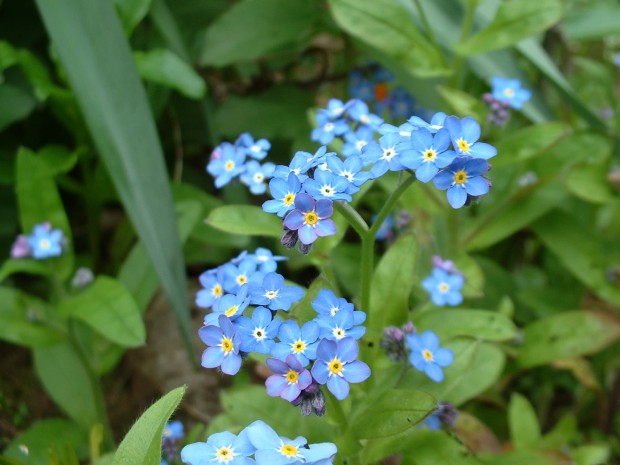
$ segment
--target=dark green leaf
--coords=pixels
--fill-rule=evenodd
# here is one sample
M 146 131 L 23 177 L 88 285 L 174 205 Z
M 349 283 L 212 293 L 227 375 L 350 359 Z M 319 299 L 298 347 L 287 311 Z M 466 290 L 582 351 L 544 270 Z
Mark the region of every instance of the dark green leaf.
M 156 49 L 145 52 L 134 52 L 134 57 L 139 72 L 142 78 L 177 90 L 188 98 L 199 99 L 204 96 L 206 89 L 205 81 L 196 73 L 193 68 L 175 54 L 165 49 Z
M 131 35 L 131 33 L 137 24 L 145 17 L 149 10 L 151 4 L 151 0 L 113 0 L 123 26 L 123 28 L 128 35 Z
M 178 406 L 185 392 L 186 387 L 180 387 L 171 391 L 156 402 L 136 421 L 119 446 L 112 461 L 112 465 L 154 465 L 160 463 L 161 457 L 162 437 L 164 428 L 171 415 Z
M 11 275 L 17 273 L 23 273 L 35 275 L 49 275 L 53 270 L 44 262 L 39 260 L 22 258 L 24 259 L 9 259 L 5 261 L 0 269 L 0 282 L 4 280 Z
M 243 0 L 232 6 L 229 10 L 219 17 L 207 28 L 204 41 L 204 48 L 199 61 L 202 65 L 224 66 L 241 61 L 253 60 L 284 46 L 294 45 L 311 32 L 313 24 L 318 18 L 319 9 L 313 3 L 302 0 Z
M 564 13 L 564 3 L 560 0 L 547 0 L 543 2 L 536 0 L 507 0 L 502 2 L 494 18 L 489 25 L 462 43 L 455 45 L 455 51 L 464 54 L 474 54 L 486 52 L 509 46 L 526 38 L 544 31 L 549 28 L 561 19 Z
M 111 341 L 124 347 L 136 347 L 144 344 L 146 336 L 144 324 L 142 320 L 141 313 L 135 301 L 129 291 L 118 281 L 105 276 L 100 276 L 84 290 L 75 296 L 61 301 L 58 310 L 60 314 L 81 320 L 93 329 Z
M 355 0 L 330 0 L 329 5 L 336 22 L 347 32 L 375 49 L 400 62 L 411 74 L 422 77 L 445 75 L 450 73 L 443 62 L 442 51 L 432 45 L 412 21 L 406 9 L 397 2 L 389 0 L 377 0 L 362 2 Z
M 4 129 L 12 124 L 25 118 L 30 114 L 35 107 L 36 101 L 29 93 L 19 87 L 6 83 L 0 85 L 0 100 L 2 104 L 0 107 L 0 131 Z
M 420 330 L 431 329 L 441 337 L 447 339 L 456 336 L 463 335 L 470 336 L 492 341 L 499 341 L 513 339 L 517 334 L 517 328 L 511 320 L 502 314 L 493 311 L 461 309 L 434 309 L 417 314 L 414 314 L 413 321 Z
M 553 361 L 583 355 L 589 355 L 600 351 L 620 338 L 620 320 L 615 316 L 608 313 L 589 311 L 570 311 L 539 320 L 525 327 L 523 331 L 523 345 L 517 348 L 517 361 L 523 368 L 547 364 Z
M 60 0 L 53 3 L 39 0 L 37 4 L 78 101 L 100 155 L 138 234 L 150 257 L 177 316 L 188 352 L 193 354 L 189 333 L 189 311 L 187 303 L 183 258 L 177 231 L 172 198 L 162 151 L 143 87 L 140 82 L 130 50 L 111 2 L 104 0 L 85 2 L 78 0 Z
M 508 408 L 508 419 L 512 441 L 516 449 L 534 449 L 541 436 L 540 427 L 536 413 L 533 407 L 525 397 L 517 393 L 513 393 Z
M 205 221 L 209 225 L 217 229 L 227 233 L 247 235 L 267 236 L 280 238 L 282 231 L 282 219 L 275 215 L 264 212 L 260 207 L 245 205 L 228 205 L 213 209 Z

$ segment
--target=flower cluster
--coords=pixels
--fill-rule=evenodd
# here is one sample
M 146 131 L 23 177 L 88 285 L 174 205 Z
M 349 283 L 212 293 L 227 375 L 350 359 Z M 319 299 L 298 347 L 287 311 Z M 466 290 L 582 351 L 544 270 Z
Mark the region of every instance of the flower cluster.
M 458 270 L 452 261 L 444 260 L 437 256 L 433 257 L 434 266 L 432 274 L 423 280 L 422 285 L 429 294 L 433 303 L 438 306 L 443 306 L 447 305 L 454 306 L 459 305 L 464 300 L 460 290 L 464 284 L 463 274 Z
M 64 243 L 63 232 L 59 229 L 53 229 L 50 223 L 45 222 L 35 226 L 31 234 L 27 236 L 25 235 L 19 235 L 12 246 L 10 254 L 12 258 L 21 258 L 32 257 L 36 259 L 44 259 L 61 255 L 63 250 Z
M 161 465 L 167 465 L 171 462 L 177 461 L 179 458 L 179 442 L 185 437 L 183 424 L 180 421 L 176 420 L 167 423 L 165 426 L 162 437 L 162 454 Z
M 483 94 L 483 100 L 489 107 L 490 111 L 488 121 L 491 124 L 501 127 L 505 124 L 509 116 L 509 109 L 511 108 L 519 110 L 531 97 L 531 92 L 526 89 L 522 89 L 519 79 L 511 79 L 495 76 L 491 80 L 492 88 L 492 92 Z
M 240 370 L 243 356 L 251 352 L 270 355 L 267 364 L 274 374 L 266 380 L 267 393 L 272 396 L 279 396 L 300 407 L 303 414 L 324 414 L 324 401 L 318 385 L 325 385 L 339 399 L 344 399 L 349 393 L 349 383 L 363 382 L 371 374 L 367 364 L 357 360 L 358 352 L 357 340 L 364 335 L 366 329 L 362 325 L 366 318 L 365 312 L 355 310 L 353 305 L 342 298 L 338 298 L 331 290 L 321 290 L 311 304 L 318 316 L 302 325 L 291 319 L 283 321 L 276 315 L 278 310 L 286 312 L 304 295 L 301 287 L 285 285 L 283 276 L 275 272 L 277 261 L 284 257 L 273 256 L 267 249 L 260 248 L 253 254 L 244 252 L 230 262 L 215 269 L 204 272 L 199 279 L 204 288 L 197 293 L 196 303 L 203 308 L 212 308 L 212 312 L 205 316 L 205 325 L 198 332 L 207 347 L 202 356 L 202 365 L 207 368 L 220 367 L 223 373 L 234 375 Z M 305 368 L 314 360 L 311 372 Z M 251 315 L 243 315 L 253 305 Z
M 335 444 L 331 443 L 308 444 L 307 440 L 301 436 L 294 439 L 290 439 L 279 435 L 265 422 L 258 420 L 248 426 L 237 435 L 227 432 L 216 433 L 210 436 L 207 441 L 190 444 L 184 447 L 181 452 L 181 460 L 188 465 L 218 464 L 231 465 L 295 465 L 303 463 L 307 465 L 327 465 L 332 463 L 337 450 Z
M 254 140 L 250 133 L 243 133 L 233 144 L 225 142 L 216 147 L 212 152 L 206 168 L 208 173 L 215 177 L 215 187 L 220 188 L 237 178 L 250 189 L 251 193 L 257 195 L 265 193 L 266 189 L 266 183 L 273 175 L 275 168 L 273 163 L 268 162 L 261 165 L 259 161 L 265 158 L 271 146 L 270 142 L 265 139 Z

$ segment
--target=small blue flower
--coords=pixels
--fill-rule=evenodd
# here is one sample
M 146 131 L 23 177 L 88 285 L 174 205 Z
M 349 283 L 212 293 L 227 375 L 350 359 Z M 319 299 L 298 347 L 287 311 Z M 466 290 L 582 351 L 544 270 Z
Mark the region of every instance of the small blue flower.
M 370 368 L 363 362 L 356 360 L 358 356 L 359 350 L 357 342 L 352 338 L 346 337 L 339 341 L 335 341 L 326 339 L 322 339 L 317 348 L 317 358 L 311 370 L 314 379 L 320 384 L 326 384 L 328 389 L 337 399 L 342 400 L 348 396 L 349 390 L 349 383 L 360 383 L 367 379 L 370 375 Z
M 224 290 L 230 293 L 234 294 L 238 292 L 240 288 L 246 284 L 253 284 L 260 283 L 264 275 L 258 271 L 256 262 L 251 258 L 244 257 L 238 264 L 228 263 L 222 266 L 224 278 Z
M 444 168 L 450 164 L 456 156 L 456 153 L 448 150 L 450 143 L 450 133 L 445 129 L 440 129 L 434 135 L 424 128 L 419 128 L 412 136 L 410 140 L 410 150 L 403 151 L 400 158 L 402 165 L 415 171 L 416 178 L 425 183 L 431 180 L 439 171 L 439 169 Z
M 267 185 L 266 185 L 265 181 L 271 178 L 275 169 L 275 165 L 269 162 L 262 165 L 262 167 L 256 160 L 252 160 L 245 164 L 246 170 L 240 177 L 241 181 L 249 187 L 251 193 L 257 195 L 265 193 Z
M 365 165 L 374 164 L 370 171 L 375 179 L 389 171 L 400 171 L 404 169 L 399 157 L 403 141 L 400 135 L 396 133 L 390 133 L 381 137 L 378 143 L 372 142 L 364 147 L 362 157 L 364 161 Z
M 205 316 L 204 321 L 205 325 L 217 325 L 219 316 L 224 315 L 232 320 L 234 320 L 241 316 L 249 304 L 251 299 L 248 296 L 248 286 L 242 286 L 237 295 L 231 294 L 225 295 L 216 302 L 213 307 L 213 312 Z
M 496 76 L 491 79 L 492 87 L 492 94 L 495 99 L 499 101 L 508 103 L 512 108 L 521 109 L 524 103 L 531 98 L 531 92 L 526 89 L 522 89 L 520 81 L 517 79 L 510 79 Z
M 253 138 L 249 133 L 243 133 L 236 141 L 235 145 L 239 147 L 244 147 L 246 155 L 258 160 L 262 160 L 267 156 L 267 152 L 270 150 L 271 146 L 270 142 L 265 139 L 260 139 L 256 141 Z
M 227 431 L 213 434 L 208 438 L 206 443 L 202 442 L 194 443 L 186 445 L 181 451 L 181 459 L 185 464 L 190 465 L 252 465 L 256 463 L 249 457 L 255 453 L 256 449 L 249 440 L 246 428 L 240 432 L 237 436 Z
M 266 381 L 267 394 L 274 397 L 278 396 L 290 402 L 296 399 L 300 394 L 302 390 L 307 388 L 312 382 L 312 376 L 293 355 L 288 355 L 284 362 L 274 358 L 268 358 L 266 361 L 267 365 L 274 375 L 268 377 Z
M 442 368 L 451 365 L 454 359 L 454 355 L 451 349 L 439 348 L 439 338 L 431 331 L 426 331 L 421 334 L 414 333 L 406 335 L 406 340 L 411 351 L 409 358 L 410 362 L 416 369 L 425 373 L 431 379 L 436 382 L 441 382 L 444 377 Z
M 329 100 L 325 111 L 330 118 L 336 119 L 344 115 L 349 105 L 349 102 L 345 103 L 338 99 L 333 98 Z
M 356 100 L 352 102 L 348 112 L 349 117 L 353 120 L 370 127 L 376 130 L 384 121 L 378 116 L 370 112 L 368 108 L 367 104 L 360 100 Z
M 239 371 L 242 361 L 239 351 L 241 336 L 235 329 L 229 318 L 223 315 L 219 315 L 218 326 L 213 325 L 203 326 L 198 332 L 201 339 L 208 347 L 202 354 L 202 358 L 201 365 L 206 368 L 210 368 L 221 367 L 222 372 L 230 375 L 234 375 Z
M 244 352 L 255 352 L 265 354 L 270 354 L 274 344 L 274 339 L 277 335 L 282 322 L 280 318 L 273 318 L 271 311 L 261 306 L 254 308 L 251 319 L 244 316 L 239 317 L 234 323 L 241 336 L 240 350 Z
M 360 339 L 366 333 L 366 327 L 357 325 L 362 323 L 352 309 L 344 309 L 337 312 L 333 317 L 328 315 L 320 315 L 314 319 L 320 327 L 320 338 L 335 340 L 340 340 L 346 337 L 350 337 L 356 340 Z M 364 320 L 366 316 L 364 312 L 356 312 L 364 315 Z
M 243 148 L 237 148 L 229 143 L 223 143 L 217 148 L 219 156 L 211 159 L 207 166 L 207 170 L 211 175 L 215 177 L 215 187 L 220 188 L 229 183 L 235 177 L 244 172 L 245 168 L 245 154 Z
M 392 90 L 389 99 L 389 108 L 392 118 L 407 118 L 413 113 L 415 101 L 408 91 L 400 87 Z
M 332 443 L 308 444 L 307 440 L 303 437 L 299 437 L 291 439 L 278 435 L 272 428 L 262 421 L 258 420 L 251 424 L 246 428 L 248 436 L 253 446 L 256 448 L 255 457 L 257 465 L 297 465 L 303 463 L 309 464 L 326 465 L 330 463 L 337 451 L 336 446 Z
M 348 181 L 347 194 L 352 194 L 359 191 L 359 187 L 367 181 L 371 179 L 372 175 L 368 172 L 362 170 L 364 164 L 362 158 L 358 155 L 352 155 L 343 161 L 339 157 L 334 155 L 328 158 L 327 163 L 328 167 L 334 174 L 347 180 Z
M 452 162 L 452 164 L 437 174 L 433 180 L 436 187 L 441 190 L 447 190 L 447 197 L 450 204 L 453 208 L 460 208 L 466 203 L 468 196 L 472 196 L 477 197 L 485 194 L 489 191 L 490 181 L 482 175 L 489 170 L 489 164 L 483 159 L 467 157 L 459 157 Z
M 278 335 L 280 342 L 275 344 L 272 350 L 272 355 L 280 360 L 285 361 L 287 356 L 292 353 L 303 366 L 307 366 L 310 360 L 316 358 L 317 342 L 319 335 L 319 328 L 316 322 L 312 321 L 307 322 L 300 328 L 296 321 L 288 320 L 281 324 Z
M 347 179 L 329 171 L 321 170 L 316 170 L 314 173 L 314 179 L 308 178 L 303 184 L 303 188 L 316 200 L 325 199 L 332 201 L 337 200 L 344 200 L 349 202 L 352 200 L 351 195 L 347 194 L 350 184 Z
M 288 166 L 282 165 L 277 165 L 274 174 L 274 178 L 280 178 L 285 180 L 289 178 L 290 173 L 294 173 L 301 183 L 308 177 L 306 174 L 309 168 L 308 160 L 310 160 L 314 155 L 304 151 L 296 152 Z
M 47 222 L 35 226 L 31 234 L 27 239 L 32 256 L 36 259 L 42 259 L 62 255 L 62 246 L 63 232 L 59 229 L 52 229 L 51 225 Z
M 311 139 L 318 142 L 323 145 L 330 143 L 336 136 L 340 136 L 349 131 L 349 127 L 344 119 L 339 119 L 333 120 L 327 111 L 323 110 L 319 110 L 316 117 L 317 127 L 312 130 Z
M 288 260 L 288 257 L 282 256 L 278 256 L 274 255 L 270 250 L 265 248 L 258 247 L 252 257 L 255 262 L 258 266 L 259 271 L 263 273 L 267 273 L 276 271 L 278 261 Z
M 184 428 L 182 422 L 177 420 L 169 422 L 165 425 L 163 433 L 163 438 L 174 439 L 180 439 L 184 437 Z
M 440 129 L 444 127 L 447 116 L 444 112 L 438 112 L 432 116 L 430 123 L 428 123 L 418 116 L 413 116 L 407 121 L 417 129 L 422 128 L 428 129 L 427 130 L 432 133 L 436 133 Z
M 345 143 L 342 149 L 342 152 L 345 157 L 349 157 L 353 155 L 361 155 L 363 147 L 373 140 L 375 131 L 370 127 L 366 126 L 360 126 L 354 131 L 347 132 L 344 136 L 345 139 Z
M 269 182 L 269 187 L 271 195 L 275 199 L 264 202 L 262 207 L 265 212 L 274 213 L 283 218 L 289 211 L 293 210 L 296 196 L 301 190 L 301 183 L 297 176 L 291 172 L 286 180 L 279 178 L 274 178 Z
M 282 275 L 274 272 L 271 272 L 266 274 L 260 284 L 251 284 L 250 289 L 251 303 L 255 305 L 262 305 L 266 306 L 271 310 L 281 310 L 288 311 L 292 305 L 301 299 L 304 293 L 302 288 L 295 286 L 287 286 Z
M 365 78 L 357 71 L 350 72 L 349 79 L 348 92 L 354 99 L 358 99 L 364 101 L 369 102 L 373 101 L 375 97 L 374 88 L 374 84 L 369 80 Z
M 290 230 L 298 231 L 299 240 L 305 245 L 312 244 L 319 237 L 332 235 L 336 233 L 336 225 L 330 218 L 333 213 L 333 205 L 332 201 L 325 199 L 315 201 L 310 194 L 300 193 L 295 197 L 295 209 L 288 213 L 284 220 L 284 226 Z
M 354 325 L 360 325 L 366 320 L 366 314 L 362 311 L 358 311 L 354 310 L 354 306 L 345 299 L 337 297 L 331 289 L 321 289 L 315 299 L 311 303 L 312 308 L 320 315 L 324 316 L 335 317 L 340 311 L 353 312 L 354 320 Z
M 455 116 L 448 116 L 445 121 L 445 128 L 449 131 L 455 151 L 460 155 L 470 156 L 476 158 L 487 159 L 491 158 L 497 154 L 497 149 L 489 144 L 481 142 L 477 142 L 480 136 L 480 126 L 472 117 L 466 117 L 461 120 Z
M 211 308 L 224 294 L 224 272 L 223 267 L 219 267 L 215 270 L 209 270 L 202 273 L 199 277 L 200 284 L 205 288 L 200 290 L 196 293 L 196 305 L 202 308 Z
M 464 283 L 463 276 L 459 274 L 449 273 L 440 268 L 434 268 L 431 275 L 423 280 L 422 285 L 426 291 L 430 293 L 431 299 L 435 305 L 440 306 L 449 305 L 454 306 L 458 305 L 463 301 L 463 297 L 460 291 Z
M 375 240 L 380 240 L 393 239 L 394 235 L 393 229 L 394 227 L 394 220 L 392 216 L 388 214 L 377 231 L 375 235 Z M 377 215 L 373 215 L 372 221 L 374 222 Z

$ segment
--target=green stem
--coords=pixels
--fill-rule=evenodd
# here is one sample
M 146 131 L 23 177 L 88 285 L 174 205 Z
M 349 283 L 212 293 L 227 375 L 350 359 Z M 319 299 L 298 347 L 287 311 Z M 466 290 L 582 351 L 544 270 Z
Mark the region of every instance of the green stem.
M 385 219 L 403 193 L 416 179 L 414 175 L 410 175 L 407 179 L 401 180 L 394 191 L 390 195 L 378 214 L 373 224 L 368 233 L 373 239 L 377 232 L 379 230 Z
M 342 215 L 357 233 L 363 239 L 368 232 L 369 228 L 365 221 L 359 214 L 350 204 L 343 201 L 334 201 L 334 206 L 338 212 Z
M 468 0 L 459 42 L 460 43 L 464 42 L 470 35 L 473 25 L 474 15 L 478 0 Z M 451 86 L 455 88 L 461 88 L 461 72 L 464 60 L 464 55 L 457 54 L 452 67 L 453 69 L 453 75 L 451 79 Z

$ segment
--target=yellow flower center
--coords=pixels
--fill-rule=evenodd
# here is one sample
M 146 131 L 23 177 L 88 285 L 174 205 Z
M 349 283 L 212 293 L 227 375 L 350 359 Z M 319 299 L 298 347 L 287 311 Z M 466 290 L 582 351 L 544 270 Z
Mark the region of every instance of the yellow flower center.
M 329 122 L 325 124 L 323 128 L 325 132 L 331 132 L 334 128 L 334 124 L 330 122 Z
M 237 311 L 238 309 L 238 305 L 234 305 L 230 307 L 223 313 L 227 316 L 230 317 L 234 315 Z
M 164 431 L 163 436 L 166 437 L 170 437 L 172 434 L 172 432 L 170 428 L 165 428 Z
M 287 457 L 297 457 L 298 455 L 298 448 L 292 445 L 288 444 L 283 444 L 280 448 L 279 452 L 283 455 Z
M 434 360 L 434 358 L 432 352 L 427 349 L 426 349 L 422 351 L 422 355 L 424 359 L 428 362 L 430 362 Z
M 439 291 L 443 293 L 447 293 L 449 290 L 449 286 L 447 283 L 443 282 L 441 282 L 438 286 Z
M 286 207 L 292 205 L 295 199 L 295 194 L 289 193 L 287 193 L 284 198 L 283 201 Z
M 512 98 L 515 94 L 514 90 L 509 88 L 508 88 L 504 90 L 504 95 L 509 98 Z
M 279 290 L 274 290 L 276 291 L 268 291 L 263 295 L 266 297 L 270 300 L 274 299 L 274 298 L 278 297 L 279 293 Z
M 221 297 L 223 293 L 223 291 L 222 286 L 219 284 L 215 284 L 217 285 L 213 286 L 212 291 L 211 291 L 213 296 L 216 297 Z
M 255 183 L 262 183 L 265 179 L 264 173 L 258 172 L 254 174 L 253 179 Z
M 461 138 L 462 139 L 457 140 L 457 145 L 460 151 L 464 153 L 468 153 L 470 149 L 470 145 L 468 142 Z
M 335 358 L 329 362 L 328 367 L 331 376 L 332 375 L 340 375 L 343 369 L 343 364 L 339 359 Z
M 347 332 L 343 329 L 337 327 L 333 329 L 332 334 L 335 338 L 339 340 L 345 337 L 346 333 Z
M 46 250 L 50 248 L 51 244 L 49 240 L 47 239 L 43 239 L 39 241 L 39 248 Z
M 298 340 L 292 344 L 292 351 L 297 354 L 302 353 L 305 351 L 306 345 L 304 341 L 300 340 Z
M 454 175 L 454 182 L 459 185 L 460 185 L 464 184 L 467 180 L 467 172 L 463 170 L 458 170 Z
M 233 448 L 229 446 L 221 446 L 216 452 L 216 460 L 221 463 L 227 463 L 233 460 L 236 455 Z
M 423 157 L 425 161 L 427 161 L 431 162 L 435 160 L 437 155 L 436 151 L 433 149 L 428 149 L 423 153 Z
M 364 114 L 360 116 L 360 121 L 365 124 L 369 124 L 370 122 L 370 117 L 368 115 Z
M 293 370 L 289 370 L 287 374 L 286 373 L 286 378 L 289 384 L 296 384 L 298 381 L 299 375 L 297 372 Z
M 232 339 L 231 339 L 227 337 L 223 337 L 221 343 L 222 350 L 227 354 L 228 354 L 234 350 L 234 345 Z
M 242 275 L 237 276 L 236 280 L 237 284 L 238 284 L 241 286 L 247 283 L 248 279 L 247 280 L 247 276 L 242 274 Z
M 306 223 L 310 225 L 315 225 L 318 221 L 318 216 L 315 211 L 311 211 L 311 212 L 306 213 L 304 218 Z
M 232 161 L 230 160 L 226 162 L 224 167 L 226 171 L 230 171 L 234 169 L 235 165 L 236 164 Z

